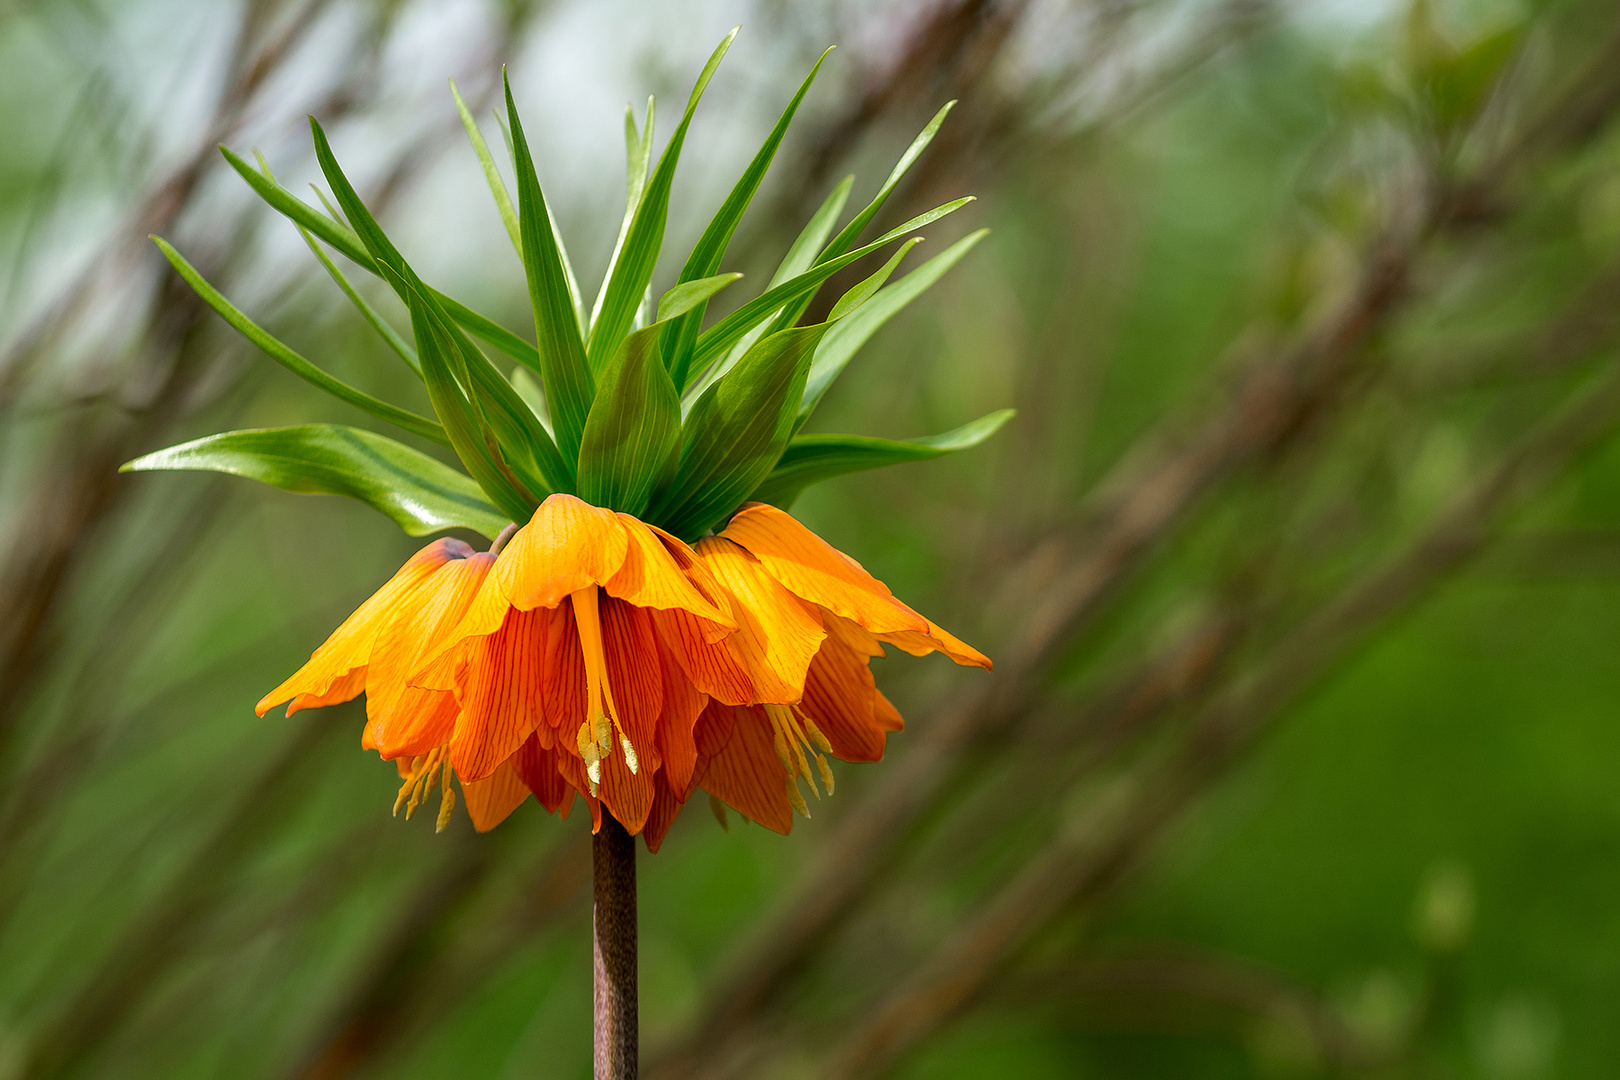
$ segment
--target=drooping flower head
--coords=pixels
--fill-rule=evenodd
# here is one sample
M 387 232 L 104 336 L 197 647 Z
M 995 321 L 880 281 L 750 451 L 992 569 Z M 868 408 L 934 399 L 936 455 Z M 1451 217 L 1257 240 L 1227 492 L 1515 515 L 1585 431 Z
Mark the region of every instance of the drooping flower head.
M 150 454 L 126 469 L 207 468 L 247 475 L 293 491 L 342 493 L 369 503 L 418 536 L 458 526 L 496 540 L 487 552 L 446 537 L 419 551 L 257 707 L 297 710 L 366 697 L 363 745 L 397 764 L 402 783 L 395 808 L 413 811 L 438 789 L 441 829 L 452 813 L 456 778 L 475 826 L 490 829 L 531 795 L 563 816 L 581 796 L 599 827 L 603 809 L 655 851 L 681 807 L 699 790 L 780 833 L 836 780 L 829 759 L 877 761 L 902 718 L 876 687 L 868 663 L 888 646 L 987 667 L 989 660 L 896 599 L 882 583 L 785 512 L 805 486 L 852 471 L 940 455 L 984 440 L 1011 414 L 996 413 L 942 436 L 908 442 L 797 433 L 826 388 L 879 325 L 941 275 L 983 235 L 975 233 L 892 285 L 885 284 L 915 239 L 844 295 L 821 323 L 797 325 L 828 276 L 969 201 L 950 202 L 858 248 L 854 243 L 944 118 L 943 109 L 915 141 L 876 198 L 829 241 L 851 183 L 840 184 L 791 248 L 770 288 L 705 329 L 707 300 L 741 275 L 718 273 L 728 242 L 817 70 L 819 61 L 653 311 L 645 303 L 664 231 L 673 171 L 698 99 L 732 38 L 727 36 L 699 78 L 681 123 L 655 167 L 651 159 L 652 110 L 631 143 L 628 206 L 619 245 L 589 316 L 548 213 L 509 87 L 506 100 L 518 194 L 516 209 L 469 111 L 455 97 L 528 280 L 534 312 L 535 344 L 426 285 L 384 234 L 340 169 L 318 124 L 313 125 L 317 157 L 347 224 L 306 204 L 232 153 L 226 157 L 270 204 L 294 221 L 333 276 L 424 382 L 437 419 L 412 414 L 343 385 L 255 325 L 161 240 L 166 256 L 210 304 L 282 364 L 371 414 L 454 450 L 467 473 L 376 433 L 329 424 L 225 433 Z M 414 348 L 395 335 L 349 284 L 318 240 L 387 281 L 409 310 Z M 521 365 L 508 380 L 473 337 Z

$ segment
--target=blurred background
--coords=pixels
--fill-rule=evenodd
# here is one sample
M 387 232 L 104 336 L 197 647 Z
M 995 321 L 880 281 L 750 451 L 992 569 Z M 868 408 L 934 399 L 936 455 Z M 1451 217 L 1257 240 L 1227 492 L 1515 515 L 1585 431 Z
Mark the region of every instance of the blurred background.
M 814 427 L 899 437 L 942 431 L 1004 405 L 1020 415 L 979 450 L 813 488 L 795 512 L 919 608 L 995 657 L 993 676 L 932 660 L 878 663 L 878 679 L 909 720 L 881 766 L 841 766 L 837 792 L 786 838 L 691 807 L 641 872 L 642 1047 L 648 1077 L 1610 1077 L 1620 1061 L 1620 78 L 1620 16 L 1611 0 L 536 0 L 8 0 L 0 3 L 0 1077 L 587 1077 L 591 1065 L 588 826 L 526 806 L 491 835 L 390 818 L 396 771 L 358 750 L 362 705 L 256 720 L 251 707 L 418 545 L 360 506 L 207 475 L 118 475 L 137 453 L 224 428 L 357 418 L 254 352 L 189 292 L 144 237 L 163 234 L 267 328 L 350 382 L 423 410 L 427 405 L 282 221 L 259 205 L 213 147 L 258 148 L 291 188 L 316 179 L 304 114 L 320 116 L 347 168 L 421 271 L 451 293 L 526 329 L 526 291 L 445 85 L 454 76 L 492 137 L 491 92 L 507 63 L 549 195 L 588 293 L 603 270 L 623 208 L 623 104 L 659 94 L 658 146 L 713 43 L 743 24 L 687 142 L 666 251 L 686 250 L 822 47 L 838 44 L 726 261 L 759 287 L 824 193 L 852 171 L 858 207 L 940 102 L 962 101 L 888 210 L 888 224 L 962 192 L 980 199 L 938 227 L 923 253 L 983 225 L 991 237 L 871 343 L 825 401 Z

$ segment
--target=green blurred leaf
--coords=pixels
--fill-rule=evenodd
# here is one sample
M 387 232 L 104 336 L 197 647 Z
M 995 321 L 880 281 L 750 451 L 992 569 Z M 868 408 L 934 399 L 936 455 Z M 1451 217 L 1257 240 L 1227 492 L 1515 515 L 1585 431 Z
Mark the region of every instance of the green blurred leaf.
M 895 254 L 877 271 L 851 288 L 835 303 L 828 316 L 829 323 L 839 321 L 859 308 L 883 286 L 910 250 L 922 241 L 921 236 L 907 240 Z
M 800 435 L 793 438 L 771 472 L 749 497 L 749 501 L 767 502 L 786 510 L 806 487 L 839 476 L 906 462 L 925 460 L 976 446 L 990 437 L 1015 414 L 1015 410 L 1005 409 L 987 415 L 944 434 L 904 442 L 853 435 Z
M 179 273 L 204 301 L 241 334 L 278 362 L 313 385 L 367 413 L 417 435 L 449 446 L 447 434 L 439 423 L 371 396 L 331 376 L 260 327 L 209 284 L 191 264 L 163 239 L 155 236 L 151 238 Z
M 659 343 L 664 327 L 657 324 L 629 334 L 603 371 L 600 387 L 585 428 L 578 465 L 578 494 L 589 503 L 636 515 L 641 515 L 660 480 L 666 477 L 681 436 L 679 397 L 660 356 Z
M 834 325 L 819 347 L 809 375 L 798 419 L 801 426 L 813 411 L 828 388 L 838 377 L 858 350 L 891 318 L 934 284 L 989 233 L 987 229 L 981 229 L 965 237 L 884 289 L 854 312 Z
M 683 429 L 681 454 L 676 476 L 653 512 L 652 519 L 682 538 L 694 539 L 733 511 L 772 469 L 791 435 L 796 410 L 793 403 L 801 399 L 810 362 L 828 324 L 778 331 L 756 344 L 726 376 L 709 388 L 693 407 Z
M 667 224 L 669 198 L 675 171 L 694 112 L 709 82 L 739 30 L 735 28 L 717 46 L 695 83 L 682 119 L 644 188 L 623 246 L 608 275 L 599 312 L 594 314 L 586 353 L 593 373 L 602 369 L 631 328 L 655 268 Z
M 677 283 L 687 283 L 708 277 L 716 272 L 739 223 L 769 168 L 776 152 L 799 106 L 831 50 L 830 46 L 818 59 L 779 118 L 775 126 L 706 228 L 683 268 Z M 679 323 L 666 332 L 664 354 L 676 385 L 684 384 L 704 313 L 701 308 L 680 319 Z
M 503 180 L 500 175 L 493 158 L 472 114 L 459 92 L 454 79 L 450 79 L 449 83 L 458 112 L 478 160 L 504 226 L 515 249 L 521 258 L 522 250 L 517 214 Z
M 743 277 L 742 273 L 726 273 L 679 284 L 664 293 L 657 307 L 656 321 L 660 322 L 683 317 L 701 305 L 721 290 Z
M 505 92 L 518 176 L 520 228 L 524 261 L 536 328 L 540 372 L 560 453 L 571 478 L 578 458 L 580 441 L 595 393 L 595 389 L 550 217 L 508 81 Z
M 341 495 L 360 500 L 389 517 L 410 535 L 421 536 L 451 528 L 466 528 L 493 539 L 508 523 L 473 480 L 425 454 L 376 433 L 342 425 L 314 424 L 283 428 L 231 431 L 206 437 L 150 453 L 125 464 L 120 471 L 209 470 L 251 478 L 290 492 Z

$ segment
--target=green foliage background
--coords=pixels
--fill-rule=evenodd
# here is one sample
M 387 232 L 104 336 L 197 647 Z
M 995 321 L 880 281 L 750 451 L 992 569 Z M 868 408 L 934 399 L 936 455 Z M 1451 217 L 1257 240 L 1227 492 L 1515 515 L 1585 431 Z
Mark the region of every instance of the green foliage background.
M 248 350 L 176 280 L 144 234 L 160 231 L 275 334 L 363 390 L 426 412 L 426 397 L 211 148 L 259 146 L 290 188 L 317 178 L 301 116 L 316 112 L 353 177 L 425 278 L 523 328 L 526 289 L 442 81 L 453 76 L 483 117 L 507 62 L 543 180 L 589 295 L 622 211 L 619 103 L 659 93 L 661 146 L 693 72 L 726 28 L 745 27 L 698 114 L 674 194 L 669 251 L 685 251 L 822 46 L 839 43 L 723 268 L 746 273 L 726 304 L 756 294 L 806 215 L 848 170 L 859 202 L 943 99 L 963 101 L 881 228 L 966 190 L 976 195 L 913 259 L 986 225 L 990 238 L 868 346 L 826 398 L 811 428 L 911 438 L 1011 405 L 1020 416 L 982 448 L 812 488 L 795 513 L 922 610 L 999 661 L 995 677 L 907 658 L 879 663 L 879 681 L 909 721 L 881 766 L 840 766 L 838 792 L 786 839 L 691 808 L 641 871 L 643 1041 L 649 1076 L 1147 1077 L 1152 1076 L 1608 1077 L 1620 1054 L 1620 454 L 1612 392 L 1620 323 L 1620 23 L 1596 0 L 1435 0 L 1429 5 L 1122 0 L 896 4 L 409 3 L 24 0 L 0 6 L 0 889 L 0 1077 L 582 1077 L 590 1072 L 586 829 L 527 806 L 492 835 L 389 818 L 395 770 L 359 752 L 360 705 L 256 721 L 251 706 L 420 543 L 359 506 L 213 477 L 116 475 L 133 455 L 227 427 L 366 422 Z M 966 740 L 938 794 L 894 831 L 852 904 L 779 973 L 767 1004 L 705 1029 L 724 974 L 780 937 L 769 922 L 869 815 L 955 709 L 1026 701 L 1018 721 Z M 861 1041 L 907 986 L 927 985 L 996 903 L 1013 929 L 969 994 L 886 1054 Z M 1025 638 L 1073 569 L 1100 565 L 1110 585 L 1037 664 Z M 1375 617 L 1334 606 L 1416 544 L 1438 535 L 1460 557 L 1423 559 Z M 1019 903 L 1007 885 L 1072 841 L 1074 866 L 1119 843 L 1084 886 Z M 1535 465 L 1477 522 L 1446 517 L 1509 459 Z M 1152 518 L 1165 461 L 1196 471 L 1216 459 L 1176 514 Z M 1602 405 L 1569 441 L 1510 458 L 1576 403 Z M 1199 739 L 1209 710 L 1229 703 L 1252 725 L 1229 751 Z M 1181 760 L 1197 765 L 1161 817 L 1147 793 Z M 1208 639 L 1212 652 L 1157 681 L 1144 670 Z M 1125 503 L 1152 525 L 1111 559 Z M 1271 698 L 1243 693 L 1290 662 L 1299 676 Z M 1353 326 L 1336 368 L 1318 344 Z M 1291 422 L 1264 427 L 1308 383 Z

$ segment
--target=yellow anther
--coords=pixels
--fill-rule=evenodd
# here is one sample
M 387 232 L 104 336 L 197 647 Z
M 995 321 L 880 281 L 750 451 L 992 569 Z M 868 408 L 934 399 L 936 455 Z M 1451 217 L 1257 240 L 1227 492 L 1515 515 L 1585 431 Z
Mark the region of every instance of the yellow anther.
M 786 780 L 788 798 L 794 809 L 807 820 L 811 818 L 811 814 L 800 790 L 796 778 L 790 776 Z
M 833 750 L 829 741 L 809 717 L 800 712 L 797 715 L 802 722 L 811 742 L 824 754 L 832 754 Z
M 638 757 L 628 737 L 621 734 L 620 739 L 621 747 L 625 757 L 626 764 L 632 775 L 638 774 L 639 765 Z
M 818 754 L 816 758 L 818 768 L 822 781 L 826 788 L 829 798 L 834 792 L 834 776 L 829 763 L 825 756 Z

